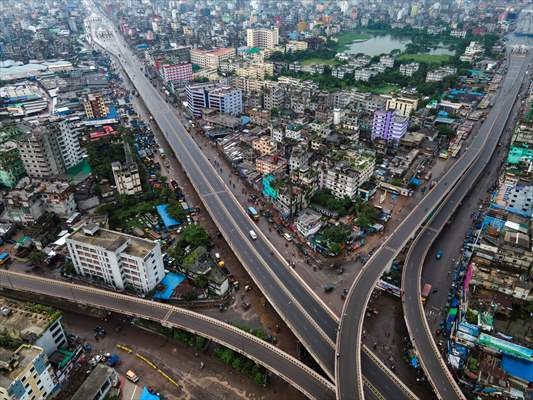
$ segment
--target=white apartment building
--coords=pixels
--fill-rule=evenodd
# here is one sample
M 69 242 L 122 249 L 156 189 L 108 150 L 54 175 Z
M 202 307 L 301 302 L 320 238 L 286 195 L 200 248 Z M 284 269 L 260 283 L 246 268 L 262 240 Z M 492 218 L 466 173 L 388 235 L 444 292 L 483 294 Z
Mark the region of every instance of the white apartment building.
M 382 95 L 386 100 L 386 109 L 395 111 L 402 116 L 407 117 L 411 115 L 412 113 L 416 111 L 418 104 L 418 100 L 414 98 L 401 97 L 397 97 L 390 95 Z
M 443 67 L 432 71 L 428 72 L 426 76 L 426 82 L 435 82 L 442 81 L 445 77 L 453 75 L 458 71 L 455 67 Z
M 68 250 L 75 269 L 79 275 L 102 281 L 107 285 L 118 290 L 123 290 L 128 287 L 145 294 L 154 289 L 164 276 L 164 267 L 159 243 L 149 240 L 101 228 L 95 224 L 86 224 L 67 237 L 66 241 Z
M 57 384 L 54 372 L 43 349 L 37 346 L 23 344 L 14 352 L 0 347 L 0 400 L 46 400 L 54 390 Z
M 380 57 L 379 63 L 387 68 L 393 68 L 394 66 L 394 57 L 392 57 L 388 55 L 384 55 Z
M 367 81 L 369 81 L 372 76 L 376 75 L 376 71 L 374 71 L 370 69 L 358 69 L 354 71 L 354 80 Z
M 417 62 L 412 62 L 405 64 L 401 64 L 399 70 L 401 75 L 409 77 L 413 76 L 419 69 L 421 65 Z
M 261 28 L 257 29 L 253 29 L 251 28 L 247 29 L 247 46 L 250 48 L 256 47 L 266 49 L 272 49 L 279 44 L 279 31 L 277 27 L 272 29 Z
M 460 58 L 461 61 L 466 62 L 472 62 L 476 60 L 479 56 L 483 55 L 484 51 L 484 49 L 482 45 L 475 41 L 471 41 L 469 45 L 466 47 L 465 52 Z

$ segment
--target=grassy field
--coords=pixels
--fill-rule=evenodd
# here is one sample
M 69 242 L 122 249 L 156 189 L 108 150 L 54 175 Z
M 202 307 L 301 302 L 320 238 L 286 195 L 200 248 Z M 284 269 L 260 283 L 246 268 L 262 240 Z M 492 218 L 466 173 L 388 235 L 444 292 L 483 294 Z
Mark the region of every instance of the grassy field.
M 349 32 L 342 32 L 337 37 L 337 51 L 344 51 L 349 48 L 349 46 L 352 42 L 357 41 L 370 39 L 372 36 L 368 34 L 363 33 Z
M 361 85 L 357 85 L 357 88 L 362 91 L 366 92 L 370 92 L 374 94 L 387 94 L 400 88 L 399 87 L 399 86 L 392 84 L 384 84 L 384 85 L 376 87 L 370 87 Z
M 300 63 L 303 65 L 314 65 L 319 64 L 330 65 L 334 65 L 338 62 L 334 59 L 329 59 L 315 58 L 312 58 L 304 60 Z
M 413 61 L 425 63 L 430 64 L 438 64 L 448 62 L 452 56 L 448 55 L 424 54 L 425 53 L 415 54 L 410 54 L 409 53 L 400 55 L 397 59 L 401 61 Z

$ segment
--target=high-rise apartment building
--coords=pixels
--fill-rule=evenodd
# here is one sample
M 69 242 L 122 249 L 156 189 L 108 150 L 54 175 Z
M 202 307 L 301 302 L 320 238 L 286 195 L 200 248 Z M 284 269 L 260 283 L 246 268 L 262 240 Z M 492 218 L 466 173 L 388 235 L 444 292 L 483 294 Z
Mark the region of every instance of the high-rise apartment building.
M 379 139 L 386 140 L 384 141 L 398 143 L 407 132 L 409 118 L 401 115 L 394 111 L 375 111 L 373 119 L 371 140 Z
M 36 126 L 29 131 L 19 140 L 18 144 L 21 158 L 27 173 L 30 177 L 45 178 L 64 174 L 66 170 L 62 154 L 62 150 L 57 139 L 59 130 L 50 126 Z
M 147 293 L 154 289 L 164 276 L 164 269 L 160 244 L 157 242 L 102 228 L 95 224 L 86 224 L 68 236 L 66 240 L 68 250 L 76 272 L 80 275 L 100 281 L 118 290 L 123 290 L 129 287 L 141 293 Z
M 234 89 L 228 86 L 211 84 L 200 84 L 187 86 L 186 91 L 189 112 L 198 117 L 202 116 L 202 108 L 208 108 L 215 109 L 222 113 L 234 115 L 240 115 L 243 111 L 242 92 L 238 89 Z
M 251 28 L 247 29 L 247 46 L 251 48 L 256 47 L 266 49 L 272 49 L 279 44 L 279 31 L 277 27 L 271 29 L 262 28 L 254 29 Z
M 78 128 L 75 120 L 62 120 L 31 128 L 28 129 L 25 133 L 18 141 L 20 156 L 27 173 L 30 177 L 45 178 L 64 174 L 66 170 L 80 163 L 83 159 L 83 154 L 80 147 L 79 140 L 79 136 L 80 128 Z

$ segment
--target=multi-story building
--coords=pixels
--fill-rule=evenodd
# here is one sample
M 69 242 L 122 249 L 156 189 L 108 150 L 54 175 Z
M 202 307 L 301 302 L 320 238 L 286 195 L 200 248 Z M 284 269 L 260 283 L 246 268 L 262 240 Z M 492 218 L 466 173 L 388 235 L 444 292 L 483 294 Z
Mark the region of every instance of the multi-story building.
M 400 115 L 406 117 L 410 116 L 414 112 L 416 111 L 418 105 L 418 101 L 416 98 L 398 97 L 390 95 L 382 95 L 386 100 L 386 109 L 389 110 L 396 111 Z
M 22 162 L 27 173 L 31 177 L 44 178 L 56 176 L 64 174 L 66 170 L 80 163 L 83 159 L 83 154 L 79 142 L 79 138 L 80 128 L 75 120 L 52 121 L 45 125 L 37 126 L 26 130 L 24 135 L 18 141 L 18 146 Z
M 30 177 L 45 178 L 64 174 L 66 170 L 57 136 L 58 131 L 50 126 L 39 126 L 33 128 L 28 132 L 19 140 L 18 145 L 22 161 L 26 171 Z
M 409 118 L 400 115 L 400 114 L 393 111 L 376 111 L 374 114 L 372 128 L 372 132 L 371 136 L 372 140 L 381 139 L 387 142 L 393 142 L 398 143 L 407 132 Z
M 217 110 L 221 113 L 233 115 L 238 115 L 243 113 L 242 91 L 236 90 L 228 86 L 219 86 L 209 91 L 208 96 L 208 108 Z
M 83 161 L 83 153 L 80 146 L 79 137 L 83 128 L 79 123 L 79 118 L 72 118 L 59 121 L 57 124 L 59 131 L 56 135 L 56 139 L 58 143 L 64 165 L 67 170 Z
M 71 260 L 77 273 L 82 276 L 97 280 L 118 290 L 123 290 L 130 288 L 142 293 L 147 293 L 154 289 L 164 276 L 164 267 L 159 243 L 149 240 L 102 228 L 94 224 L 85 224 L 67 237 L 66 241 Z
M 102 95 L 89 94 L 84 98 L 83 104 L 86 116 L 89 119 L 94 119 L 105 118 L 108 114 L 109 110 L 105 103 L 105 101 Z
M 322 216 L 318 213 L 310 209 L 306 209 L 301 212 L 296 220 L 296 228 L 298 233 L 304 238 L 314 234 L 318 232 L 323 225 L 322 220 Z
M 219 49 L 209 50 L 192 49 L 190 53 L 191 57 L 191 63 L 195 64 L 203 68 L 218 68 L 220 64 L 231 59 L 235 57 L 236 53 L 235 48 L 217 48 Z
M 278 87 L 272 87 L 265 89 L 263 94 L 264 98 L 264 108 L 269 110 L 282 108 L 285 100 L 285 94 L 284 90 Z
M 74 394 L 70 400 L 85 400 L 89 399 L 94 400 L 103 400 L 107 398 L 109 391 L 119 383 L 119 377 L 114 369 L 103 364 L 98 364 L 83 383 Z
M 37 346 L 23 344 L 13 352 L 0 347 L 0 400 L 28 400 L 35 399 L 44 400 L 48 399 L 53 392 L 57 384 L 53 370 L 43 349 Z
M 414 75 L 419 69 L 421 65 L 417 62 L 412 62 L 405 64 L 401 64 L 399 70 L 401 75 L 410 77 Z
M 0 329 L 0 335 L 8 335 L 13 338 L 42 348 L 47 356 L 51 356 L 58 349 L 67 347 L 67 337 L 65 332 L 61 323 L 61 312 L 55 312 L 41 311 L 22 302 L 0 297 L 1 320 Z
M 377 72 L 371 69 L 366 68 L 364 69 L 358 69 L 354 71 L 354 80 L 367 81 L 369 81 L 373 76 L 377 74 Z
M 260 154 L 260 156 L 270 155 L 276 152 L 277 148 L 277 142 L 271 138 L 267 136 L 262 136 L 252 141 L 252 148 Z
M 162 78 L 165 83 L 172 82 L 176 84 L 183 84 L 192 80 L 193 78 L 192 68 L 192 64 L 188 63 L 184 63 L 180 64 L 169 64 L 161 65 L 159 71 Z
M 380 57 L 379 64 L 383 65 L 386 68 L 393 68 L 394 66 L 394 57 L 392 57 L 388 55 L 384 55 Z
M 20 180 L 14 189 L 7 194 L 4 199 L 5 213 L 4 218 L 14 222 L 27 224 L 36 222 L 45 212 L 52 212 L 61 217 L 66 218 L 76 211 L 77 207 L 74 195 L 74 190 L 67 180 L 60 180 L 46 181 L 25 177 Z
M 135 195 L 142 192 L 142 188 L 138 166 L 133 160 L 131 153 L 131 150 L 127 142 L 124 142 L 125 162 L 123 165 L 119 160 L 112 163 L 112 170 L 117 192 L 124 195 Z
M 262 174 L 260 175 L 265 175 L 285 170 L 287 166 L 287 160 L 283 158 L 276 155 L 267 155 L 256 159 L 255 165 L 257 173 Z
M 10 188 L 14 187 L 20 179 L 26 175 L 26 171 L 22 162 L 17 144 L 13 141 L 8 141 L 0 145 L 0 185 Z
M 198 117 L 202 116 L 202 109 L 207 108 L 212 108 L 217 110 L 222 113 L 234 115 L 240 115 L 243 111 L 242 93 L 241 90 L 230 88 L 232 87 L 212 84 L 200 84 L 196 85 L 190 85 L 186 87 L 186 92 L 189 112 Z
M 241 76 L 253 79 L 263 80 L 265 77 L 273 75 L 274 71 L 274 67 L 272 63 L 267 63 L 264 62 L 260 63 L 247 63 L 236 68 L 235 73 L 236 76 Z
M 291 154 L 289 158 L 289 168 L 291 172 L 301 170 L 305 170 L 308 168 L 311 157 L 311 152 L 304 146 L 301 145 L 293 147 Z
M 445 77 L 453 75 L 458 71 L 455 67 L 442 67 L 435 70 L 428 72 L 426 76 L 426 82 L 435 82 L 442 81 Z
M 365 154 L 355 153 L 343 160 L 331 165 L 327 163 L 320 168 L 319 183 L 319 187 L 329 189 L 335 197 L 340 198 L 348 197 L 352 199 L 356 197 L 360 187 L 372 177 L 375 165 L 375 157 Z
M 304 41 L 290 40 L 289 40 L 286 45 L 286 51 L 293 51 L 291 52 L 307 50 L 308 48 L 308 43 Z
M 257 29 L 247 28 L 247 46 L 251 48 L 256 47 L 266 49 L 272 49 L 279 44 L 279 31 L 277 27 L 271 29 L 261 28 Z
M 472 62 L 476 60 L 479 56 L 483 55 L 484 51 L 484 49 L 482 45 L 475 41 L 473 41 L 466 47 L 464 55 L 460 56 L 460 60 L 464 62 Z
M 290 124 L 286 127 L 285 132 L 285 137 L 296 141 L 301 141 L 303 138 L 302 134 L 303 132 L 303 126 L 299 124 Z

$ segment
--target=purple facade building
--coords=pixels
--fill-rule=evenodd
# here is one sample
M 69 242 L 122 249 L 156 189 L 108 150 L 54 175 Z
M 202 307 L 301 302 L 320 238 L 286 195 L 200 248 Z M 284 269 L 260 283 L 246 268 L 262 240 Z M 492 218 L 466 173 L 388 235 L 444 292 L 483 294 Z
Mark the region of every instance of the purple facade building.
M 409 118 L 400 115 L 393 111 L 374 111 L 371 140 L 382 139 L 388 142 L 393 142 L 398 143 L 405 134 L 407 133 Z

